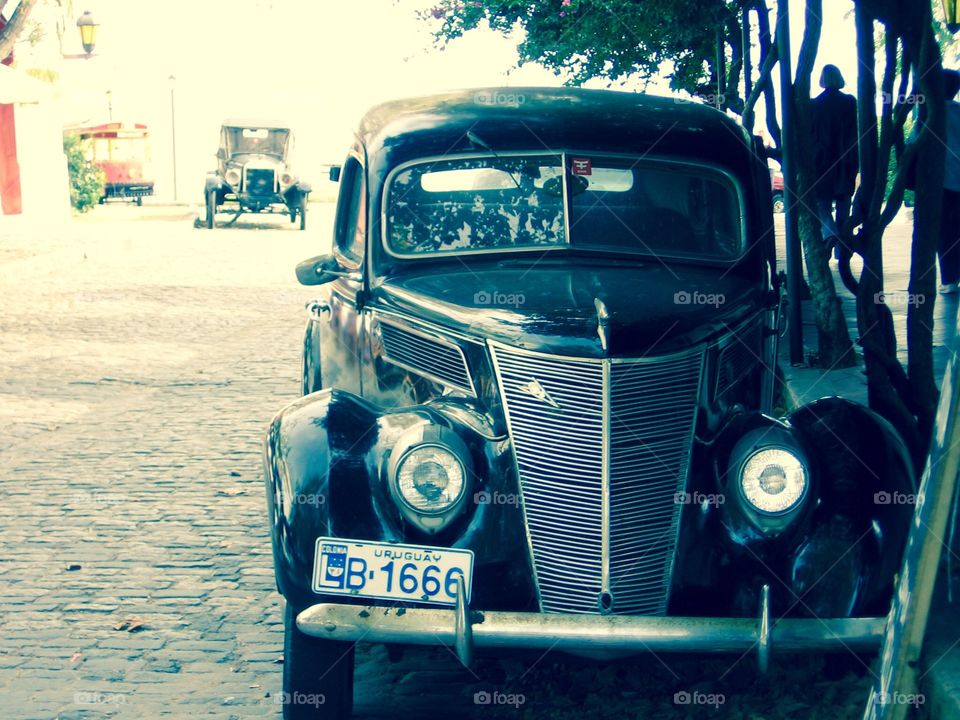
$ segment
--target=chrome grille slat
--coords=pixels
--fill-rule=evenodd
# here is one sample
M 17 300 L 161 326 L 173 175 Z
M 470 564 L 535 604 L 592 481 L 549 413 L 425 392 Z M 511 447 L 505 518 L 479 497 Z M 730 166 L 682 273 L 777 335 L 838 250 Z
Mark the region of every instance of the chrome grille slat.
M 672 357 L 631 361 L 590 361 L 532 353 L 492 343 L 491 348 L 517 462 L 529 539 L 543 611 L 599 613 L 598 596 L 608 590 L 613 596 L 613 613 L 665 615 L 681 508 L 674 498 L 685 487 L 703 369 L 704 348 Z M 535 380 L 559 407 L 532 396 L 522 388 Z
M 385 359 L 401 367 L 423 375 L 440 383 L 471 393 L 473 392 L 472 384 L 464 355 L 458 346 L 433 339 L 417 332 L 381 320 L 379 324 Z

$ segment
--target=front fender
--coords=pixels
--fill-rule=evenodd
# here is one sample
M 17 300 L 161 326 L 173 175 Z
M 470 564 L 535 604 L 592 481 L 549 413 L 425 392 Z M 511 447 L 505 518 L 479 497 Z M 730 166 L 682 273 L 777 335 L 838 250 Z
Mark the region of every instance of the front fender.
M 814 513 L 812 531 L 794 555 L 791 582 L 794 593 L 803 598 L 808 612 L 816 614 L 845 611 L 850 614 L 886 613 L 889 608 L 894 577 L 900 568 L 907 534 L 914 514 L 917 482 L 906 443 L 888 422 L 867 407 L 833 396 L 816 401 L 791 413 L 786 419 L 809 448 L 815 448 L 818 464 L 820 502 Z
M 476 584 L 474 599 L 486 607 L 512 603 L 516 609 L 527 608 L 534 598 L 528 556 L 516 550 L 525 545 L 522 512 L 517 503 L 485 502 L 482 496 L 517 497 L 512 456 L 504 442 L 492 436 L 479 420 L 475 426 L 455 409 L 463 399 L 396 409 L 379 408 L 346 391 L 328 388 L 301 398 L 280 412 L 269 426 L 265 448 L 265 479 L 277 588 L 298 609 L 323 599 L 311 589 L 316 539 L 321 536 L 466 548 L 476 553 L 475 572 L 489 578 Z M 420 426 L 445 427 L 457 434 L 469 450 L 476 473 L 471 479 L 470 493 L 462 513 L 434 535 L 425 534 L 404 520 L 383 479 L 391 451 L 404 434 Z
M 364 479 L 376 472 L 377 458 L 372 456 L 378 445 L 380 429 L 375 408 L 352 394 L 328 389 L 306 396 L 282 410 L 272 421 L 267 434 L 264 459 L 268 514 L 271 522 L 273 554 L 278 590 L 297 606 L 305 606 L 311 598 L 309 589 L 316 537 L 335 535 L 350 537 L 356 528 L 341 528 L 331 521 L 331 507 L 338 507 L 336 517 L 342 525 L 356 525 L 376 515 Z
M 217 173 L 208 173 L 206 176 L 204 190 L 205 195 L 212 191 L 218 191 L 222 189 L 225 184 L 222 178 Z

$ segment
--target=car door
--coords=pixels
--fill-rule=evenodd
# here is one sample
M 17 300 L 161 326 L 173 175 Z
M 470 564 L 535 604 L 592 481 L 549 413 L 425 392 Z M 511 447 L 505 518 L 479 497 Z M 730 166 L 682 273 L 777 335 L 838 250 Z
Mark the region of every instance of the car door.
M 308 320 L 304 343 L 303 366 L 303 393 L 308 394 L 324 388 L 337 388 L 361 395 L 361 355 L 364 338 L 362 318 L 364 249 L 367 223 L 367 188 L 365 170 L 358 156 L 351 154 L 343 166 L 334 226 L 333 253 L 342 275 L 318 288 L 318 298 L 307 304 Z

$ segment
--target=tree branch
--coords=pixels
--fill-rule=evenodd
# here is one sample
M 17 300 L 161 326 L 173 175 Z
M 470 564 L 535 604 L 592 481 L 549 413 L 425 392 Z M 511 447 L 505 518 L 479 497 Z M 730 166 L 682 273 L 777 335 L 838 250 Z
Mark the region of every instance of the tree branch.
M 0 32 L 0 59 L 4 59 L 10 55 L 19 36 L 24 29 L 31 11 L 36 4 L 38 0 L 21 0 L 13 14 L 4 28 Z
M 777 120 L 777 111 L 776 94 L 770 74 L 768 72 L 765 81 L 757 84 L 762 87 L 765 104 L 765 113 L 768 130 L 776 147 L 782 147 L 782 134 L 780 126 Z M 776 58 L 778 54 L 772 39 L 768 7 L 765 0 L 756 0 L 754 7 L 757 13 L 761 56 L 764 65 L 771 54 Z

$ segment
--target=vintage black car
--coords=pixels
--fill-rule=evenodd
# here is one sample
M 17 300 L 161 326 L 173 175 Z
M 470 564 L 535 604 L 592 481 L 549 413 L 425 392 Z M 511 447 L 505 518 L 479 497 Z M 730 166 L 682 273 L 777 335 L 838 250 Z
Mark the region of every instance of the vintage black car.
M 449 646 L 468 664 L 474 651 L 552 650 L 595 657 L 651 652 L 755 652 L 764 668 L 772 651 L 873 651 L 879 644 L 912 508 L 889 499 L 915 492 L 915 476 L 903 443 L 888 424 L 866 408 L 837 398 L 822 399 L 776 420 L 772 415 L 779 306 L 769 174 L 760 144 L 725 115 L 703 106 L 627 92 L 513 88 L 522 103 L 491 103 L 499 90 L 449 94 L 382 104 L 364 116 L 342 171 L 333 250 L 296 268 L 300 283 L 319 286 L 309 312 L 303 348 L 303 397 L 282 410 L 270 424 L 265 451 L 266 488 L 278 588 L 286 600 L 285 697 L 287 717 L 347 717 L 352 705 L 354 642 Z
M 241 213 L 281 212 L 289 214 L 291 222 L 299 221 L 301 231 L 306 228 L 307 200 L 312 187 L 296 175 L 289 164 L 294 142 L 291 129 L 281 124 L 228 119 L 222 124 L 217 154 L 218 166 L 216 170 L 207 174 L 204 190 L 205 204 L 204 227 L 213 229 L 217 211 L 230 212 L 236 219 Z

